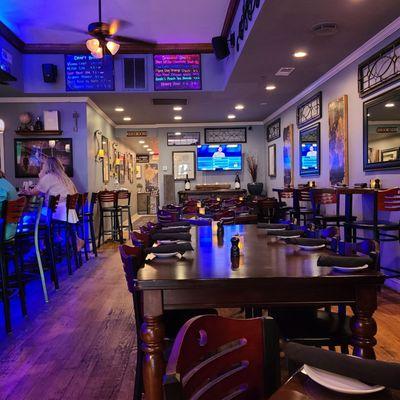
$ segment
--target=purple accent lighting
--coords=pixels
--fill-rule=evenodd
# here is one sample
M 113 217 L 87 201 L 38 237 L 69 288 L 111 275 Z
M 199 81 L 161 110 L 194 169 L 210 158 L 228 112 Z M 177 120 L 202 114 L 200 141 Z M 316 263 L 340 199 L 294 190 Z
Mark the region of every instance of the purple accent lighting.
M 163 55 L 154 55 L 154 90 L 159 91 L 190 90 L 201 90 L 201 54 L 183 54 Z

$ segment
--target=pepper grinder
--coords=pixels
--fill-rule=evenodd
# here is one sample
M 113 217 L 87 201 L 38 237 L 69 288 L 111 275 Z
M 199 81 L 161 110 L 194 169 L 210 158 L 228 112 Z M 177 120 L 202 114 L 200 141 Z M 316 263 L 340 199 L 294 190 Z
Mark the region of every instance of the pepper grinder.
M 217 224 L 217 235 L 219 236 L 223 236 L 224 232 L 224 229 L 222 221 L 218 221 Z
M 239 238 L 237 236 L 233 236 L 231 239 L 231 245 L 232 243 L 231 250 L 231 259 L 235 258 L 239 258 L 240 256 L 239 242 Z

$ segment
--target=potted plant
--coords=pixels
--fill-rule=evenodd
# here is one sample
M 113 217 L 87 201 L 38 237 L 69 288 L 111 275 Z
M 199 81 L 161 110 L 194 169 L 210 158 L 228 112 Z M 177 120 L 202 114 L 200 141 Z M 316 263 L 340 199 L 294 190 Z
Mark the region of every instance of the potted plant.
M 258 166 L 256 158 L 254 156 L 248 155 L 247 158 L 247 164 L 250 175 L 252 179 L 252 183 L 247 183 L 247 188 L 250 194 L 255 196 L 257 195 L 261 195 L 263 188 L 263 183 L 259 182 L 257 182 L 257 178 Z

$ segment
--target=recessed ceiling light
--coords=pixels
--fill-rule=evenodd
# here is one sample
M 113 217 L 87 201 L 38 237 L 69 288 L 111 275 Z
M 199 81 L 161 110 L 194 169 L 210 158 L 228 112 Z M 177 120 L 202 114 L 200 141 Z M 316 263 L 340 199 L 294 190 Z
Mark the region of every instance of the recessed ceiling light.
M 276 89 L 276 86 L 272 84 L 270 84 L 265 87 L 265 88 L 267 91 L 271 91 Z
M 124 117 L 123 120 L 126 121 L 131 121 L 131 117 Z
M 245 108 L 243 104 L 237 104 L 235 107 L 236 110 L 243 110 Z
M 152 155 L 154 154 L 154 151 L 150 151 L 149 154 Z
M 180 106 L 174 106 L 173 109 L 175 111 L 181 111 L 182 109 L 182 107 Z
M 229 119 L 235 119 L 236 117 L 236 115 L 232 114 L 228 114 L 227 117 Z
M 179 115 L 175 115 L 177 116 L 174 116 L 174 120 L 182 120 L 182 116 Z
M 390 108 L 395 107 L 395 104 L 393 103 L 386 103 L 385 106 L 386 108 Z
M 117 112 L 123 112 L 124 110 L 124 108 L 120 107 L 116 107 L 115 110 Z
M 297 51 L 292 55 L 296 58 L 303 58 L 307 56 L 307 53 L 303 51 Z
M 139 140 L 139 144 L 143 144 L 146 142 L 143 140 Z
M 175 132 L 175 136 L 179 136 L 183 133 L 180 132 Z
M 372 115 L 369 113 L 367 113 L 367 117 L 370 117 Z
M 142 148 L 148 148 L 150 146 L 146 144 L 142 146 L 144 147 Z
M 153 150 L 151 148 L 147 148 L 147 151 L 150 152 Z

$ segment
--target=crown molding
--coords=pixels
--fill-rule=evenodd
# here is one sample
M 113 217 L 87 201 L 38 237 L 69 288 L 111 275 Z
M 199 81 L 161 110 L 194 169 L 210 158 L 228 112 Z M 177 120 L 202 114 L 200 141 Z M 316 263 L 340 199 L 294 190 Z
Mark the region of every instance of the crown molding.
M 225 19 L 221 33 L 221 36 L 226 37 L 228 37 L 229 34 L 233 24 L 236 13 L 240 3 L 240 0 L 230 0 L 227 11 Z
M 263 121 L 250 121 L 246 122 L 203 122 L 199 123 L 171 124 L 141 124 L 133 125 L 135 124 L 129 125 L 116 125 L 115 128 L 122 129 L 147 129 L 170 128 L 183 128 L 199 127 L 203 128 L 205 127 L 209 128 L 216 127 L 232 127 L 255 126 L 261 126 L 264 124 Z
M 370 39 L 331 69 L 293 98 L 274 112 L 265 118 L 263 122 L 264 124 L 274 119 L 304 98 L 316 90 L 322 85 L 356 61 L 393 34 L 400 29 L 400 16 Z

